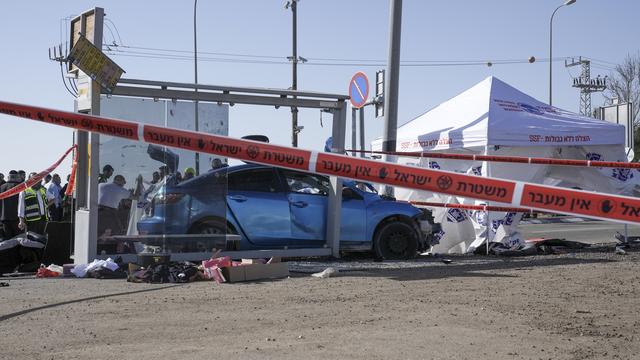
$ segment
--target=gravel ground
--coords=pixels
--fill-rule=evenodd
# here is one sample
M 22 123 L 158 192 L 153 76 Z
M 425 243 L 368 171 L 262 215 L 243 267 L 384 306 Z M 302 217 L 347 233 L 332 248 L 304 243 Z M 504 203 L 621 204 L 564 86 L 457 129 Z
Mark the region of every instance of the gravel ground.
M 640 290 L 640 252 L 628 251 L 625 256 L 608 250 L 519 258 L 502 258 L 475 256 L 448 257 L 453 263 L 445 264 L 435 257 L 406 262 L 375 262 L 359 259 L 349 262 L 291 262 L 291 278 L 274 281 L 217 285 L 210 282 L 183 284 L 131 284 L 123 280 L 3 278 L 9 285 L 0 289 L 0 359 L 190 359 L 194 358 L 263 359 L 622 359 L 639 358 L 640 348 Z M 311 278 L 308 273 L 333 265 L 341 271 L 334 277 L 325 279 Z

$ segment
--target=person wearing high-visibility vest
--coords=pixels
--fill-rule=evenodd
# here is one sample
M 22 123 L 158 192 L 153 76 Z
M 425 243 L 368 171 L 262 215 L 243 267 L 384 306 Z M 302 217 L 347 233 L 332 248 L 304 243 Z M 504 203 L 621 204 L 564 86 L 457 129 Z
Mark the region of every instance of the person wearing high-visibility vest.
M 44 188 L 39 182 L 19 194 L 18 209 L 19 224 L 18 225 L 20 229 L 44 235 L 47 222 L 48 223 L 46 190 Z M 35 172 L 30 174 L 29 178 L 36 176 Z

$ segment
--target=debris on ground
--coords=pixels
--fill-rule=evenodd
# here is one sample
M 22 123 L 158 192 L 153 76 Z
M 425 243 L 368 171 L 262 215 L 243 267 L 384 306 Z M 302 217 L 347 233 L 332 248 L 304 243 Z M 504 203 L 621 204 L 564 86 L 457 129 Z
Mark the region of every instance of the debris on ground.
M 321 278 L 328 278 L 339 272 L 335 268 L 331 267 L 329 267 L 327 268 L 321 272 L 311 274 L 312 277 Z

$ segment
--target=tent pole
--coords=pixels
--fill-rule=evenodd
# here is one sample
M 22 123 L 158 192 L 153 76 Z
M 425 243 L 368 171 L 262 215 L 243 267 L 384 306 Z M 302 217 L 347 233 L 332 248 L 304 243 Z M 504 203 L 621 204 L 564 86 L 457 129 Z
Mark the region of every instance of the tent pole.
M 486 254 L 489 255 L 489 213 L 486 209 L 485 212 L 485 238 L 486 250 Z

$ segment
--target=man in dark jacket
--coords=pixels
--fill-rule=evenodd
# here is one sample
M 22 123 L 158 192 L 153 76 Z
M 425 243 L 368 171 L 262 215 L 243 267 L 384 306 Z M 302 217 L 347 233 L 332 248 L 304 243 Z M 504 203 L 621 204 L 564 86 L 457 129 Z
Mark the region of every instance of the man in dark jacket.
M 18 201 L 19 195 L 15 194 L 14 196 L 0 200 L 2 202 L 0 214 L 0 221 L 3 227 L 5 240 L 12 238 L 20 233 L 18 225 L 19 221 L 18 216 Z M 20 184 L 22 180 L 19 174 L 14 170 L 10 170 L 8 177 L 7 182 L 0 187 L 0 193 L 7 191 Z

